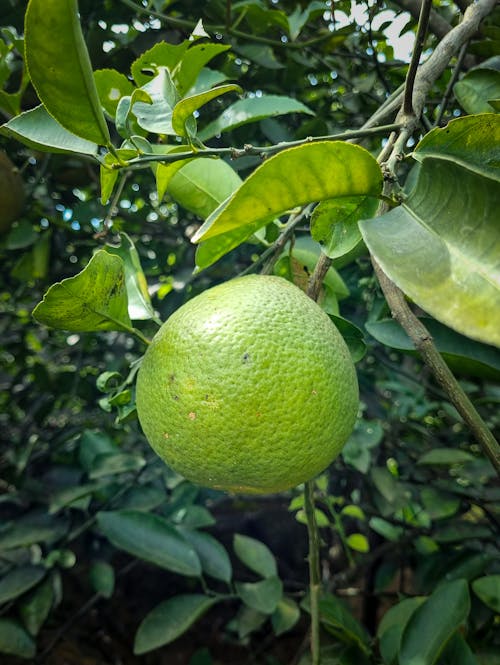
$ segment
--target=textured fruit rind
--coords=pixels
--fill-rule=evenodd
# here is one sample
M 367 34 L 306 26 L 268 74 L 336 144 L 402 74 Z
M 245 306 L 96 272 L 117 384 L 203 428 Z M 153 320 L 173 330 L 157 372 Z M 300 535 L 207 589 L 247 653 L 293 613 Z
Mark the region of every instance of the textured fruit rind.
M 358 408 L 358 390 L 355 370 L 344 340 L 327 315 L 296 286 L 279 277 L 254 275 L 235 279 L 207 290 L 178 309 L 160 329 L 144 357 L 137 381 L 137 406 L 140 423 L 151 446 L 169 465 L 188 479 L 201 485 L 237 492 L 270 493 L 290 488 L 315 476 L 337 456 L 353 428 Z

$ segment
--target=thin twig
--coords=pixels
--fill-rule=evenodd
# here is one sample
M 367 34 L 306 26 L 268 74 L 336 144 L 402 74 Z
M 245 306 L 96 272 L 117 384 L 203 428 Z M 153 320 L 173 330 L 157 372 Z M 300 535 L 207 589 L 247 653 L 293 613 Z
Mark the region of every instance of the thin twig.
M 468 44 L 468 40 L 462 47 L 460 51 L 451 77 L 439 106 L 439 111 L 433 127 L 439 127 L 453 90 L 453 88 L 459 76 L 466 56 Z
M 404 98 L 402 110 L 404 115 L 409 116 L 413 114 L 413 88 L 417 71 L 419 64 L 425 41 L 432 4 L 432 0 L 422 0 L 416 37 L 415 44 L 410 64 L 407 73 L 405 84 Z
M 320 661 L 319 613 L 319 596 L 321 588 L 321 579 L 319 554 L 320 542 L 319 533 L 316 520 L 314 501 L 314 481 L 310 480 L 305 483 L 304 492 L 304 507 L 307 523 L 309 546 L 309 554 L 308 558 L 309 568 L 310 611 L 311 619 L 311 640 L 310 644 L 311 656 L 311 665 L 319 665 Z

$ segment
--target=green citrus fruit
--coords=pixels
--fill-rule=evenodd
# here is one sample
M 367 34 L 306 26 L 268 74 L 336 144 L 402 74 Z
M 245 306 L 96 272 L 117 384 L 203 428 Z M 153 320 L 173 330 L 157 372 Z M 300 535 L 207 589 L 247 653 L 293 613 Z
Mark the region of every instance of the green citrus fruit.
M 140 423 L 153 449 L 174 469 L 188 479 L 201 485 L 237 492 L 270 493 L 290 488 L 315 476 L 336 457 L 352 430 L 358 409 L 358 390 L 355 370 L 343 338 L 323 310 L 294 285 L 280 277 L 253 275 L 235 279 L 207 290 L 178 309 L 158 331 L 144 357 L 137 380 L 137 406 Z

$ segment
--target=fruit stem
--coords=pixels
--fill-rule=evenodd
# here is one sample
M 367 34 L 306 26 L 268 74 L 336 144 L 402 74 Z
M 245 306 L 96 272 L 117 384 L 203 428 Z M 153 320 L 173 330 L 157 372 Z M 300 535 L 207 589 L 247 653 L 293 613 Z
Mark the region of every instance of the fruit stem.
M 309 564 L 309 584 L 310 604 L 311 626 L 310 649 L 311 653 L 311 665 L 320 665 L 320 647 L 319 624 L 319 597 L 321 588 L 320 559 L 319 551 L 320 543 L 319 534 L 315 515 L 314 494 L 314 481 L 309 481 L 305 483 L 304 492 L 304 509 L 307 523 L 309 546 L 308 562 Z

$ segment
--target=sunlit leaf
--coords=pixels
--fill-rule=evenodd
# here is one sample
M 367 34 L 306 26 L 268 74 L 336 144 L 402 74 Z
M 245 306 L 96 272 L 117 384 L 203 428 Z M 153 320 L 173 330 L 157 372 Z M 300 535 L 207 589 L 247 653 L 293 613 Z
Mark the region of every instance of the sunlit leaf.
M 127 309 L 127 298 L 123 260 L 100 249 L 92 258 L 84 270 L 74 276 L 52 285 L 45 295 L 43 301 L 36 306 L 33 315 L 37 321 L 51 327 L 72 331 L 88 331 L 129 329 L 131 325 Z
M 94 80 L 89 56 L 79 20 L 77 0 L 30 0 L 25 17 L 25 55 L 27 67 L 33 84 L 41 101 L 50 114 L 67 130 L 93 143 L 107 145 L 111 141 Z
M 172 116 L 172 127 L 179 136 L 189 136 L 187 122 L 194 112 L 212 100 L 230 92 L 237 92 L 241 94 L 243 92 L 241 87 L 235 84 L 228 84 L 184 98 L 175 105 Z
M 133 95 L 132 94 L 134 87 L 131 81 L 123 74 L 113 69 L 101 69 L 94 72 L 94 77 L 100 101 L 102 106 L 110 118 L 114 118 L 118 103 L 122 97 Z
M 256 122 L 265 118 L 283 115 L 291 113 L 304 113 L 313 115 L 312 111 L 302 103 L 290 97 L 274 95 L 264 95 L 260 97 L 251 97 L 237 101 L 226 109 L 217 119 L 207 125 L 204 129 L 199 132 L 199 138 L 204 141 L 218 134 L 232 130 L 238 127 L 251 122 Z
M 382 178 L 380 168 L 371 154 L 358 146 L 341 142 L 317 142 L 288 149 L 268 159 L 250 175 L 222 209 L 213 213 L 193 238 L 193 242 L 199 242 L 237 228 L 253 225 L 260 220 L 263 225 L 290 209 L 312 202 L 337 197 L 363 194 L 377 196 L 381 192 Z
M 404 204 L 378 218 L 360 222 L 361 231 L 366 244 L 386 274 L 423 309 L 442 322 L 465 335 L 486 343 L 500 345 L 500 235 L 498 231 L 498 211 L 500 207 L 500 181 L 483 177 L 452 162 L 428 157 L 423 161 L 416 186 Z
M 50 116 L 44 106 L 40 105 L 13 118 L 0 127 L 0 133 L 12 137 L 33 149 L 58 153 L 75 153 L 96 156 L 98 151 L 98 144 L 77 136 L 66 129 Z

